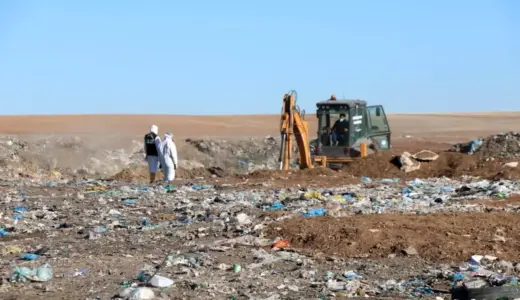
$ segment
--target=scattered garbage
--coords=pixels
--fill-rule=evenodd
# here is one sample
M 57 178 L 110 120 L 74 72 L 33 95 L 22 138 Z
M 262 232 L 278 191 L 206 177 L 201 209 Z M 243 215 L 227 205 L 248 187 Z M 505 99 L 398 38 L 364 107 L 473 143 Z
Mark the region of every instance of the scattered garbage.
M 135 288 L 131 287 L 128 287 L 121 291 L 119 294 L 120 297 L 125 299 L 132 300 L 150 300 L 155 299 L 155 294 L 153 290 L 149 288 L 145 287 L 139 287 Z
M 162 288 L 170 286 L 174 283 L 173 280 L 169 279 L 169 278 L 158 275 L 154 275 L 150 280 L 150 283 L 152 286 Z
M 25 267 L 16 267 L 12 273 L 10 279 L 11 282 L 28 282 L 26 281 L 41 282 L 50 280 L 53 278 L 53 274 L 52 267 L 48 264 L 44 264 L 39 267 L 33 269 Z
M 22 182 L 5 181 L 0 187 L 0 241 L 6 281 L 0 283 L 0 292 L 18 293 L 22 290 L 31 297 L 61 298 L 74 287 L 90 298 L 108 299 L 114 295 L 123 299 L 189 298 L 198 299 L 266 299 L 301 298 L 326 299 L 346 297 L 414 297 L 448 295 L 454 287 L 469 289 L 502 288 L 518 285 L 519 264 L 510 259 L 508 249 L 515 246 L 513 234 L 517 227 L 497 226 L 491 221 L 492 234 L 459 236 L 457 242 L 494 243 L 484 253 L 450 263 L 422 260 L 430 252 L 447 252 L 444 248 L 429 249 L 414 239 L 388 245 L 382 243 L 347 256 L 340 253 L 310 251 L 302 245 L 314 243 L 330 249 L 334 247 L 355 248 L 362 242 L 359 235 L 372 239 L 390 237 L 391 224 L 400 219 L 435 213 L 449 220 L 461 212 L 484 212 L 494 214 L 516 213 L 520 204 L 515 202 L 515 195 L 520 193 L 520 183 L 514 180 L 467 177 L 412 178 L 427 166 L 445 160 L 444 154 L 424 150 L 413 154 L 403 152 L 400 158 L 404 175 L 370 177 L 370 172 L 355 178 L 344 177 L 346 183 L 327 186 L 326 180 L 312 181 L 307 177 L 273 187 L 269 181 L 254 183 L 248 182 L 249 178 L 269 178 L 259 171 L 249 177 L 225 178 L 218 176 L 212 181 L 193 179 L 175 182 L 175 186 L 115 180 L 64 180 L 63 173 L 52 173 L 53 179 L 26 179 Z M 326 226 L 332 223 L 337 229 L 348 219 L 361 223 L 359 217 L 379 217 L 389 214 L 395 216 L 394 220 L 377 223 L 365 228 L 353 226 L 335 232 Z M 243 172 L 261 169 L 257 159 L 242 159 L 239 152 L 232 160 Z M 438 240 L 452 239 L 457 226 L 439 228 L 426 223 L 421 230 L 438 232 Z M 203 140 L 191 143 L 210 153 L 217 153 L 220 146 Z M 514 172 L 518 162 L 501 160 L 496 164 L 506 172 Z M 483 143 L 473 143 L 471 153 L 481 153 L 492 145 L 484 139 Z M 283 225 L 291 221 L 295 223 L 297 235 L 289 236 Z M 401 236 L 415 229 L 404 225 L 399 228 Z M 309 230 L 305 222 L 312 222 L 319 233 Z M 393 251 L 376 260 L 375 252 Z

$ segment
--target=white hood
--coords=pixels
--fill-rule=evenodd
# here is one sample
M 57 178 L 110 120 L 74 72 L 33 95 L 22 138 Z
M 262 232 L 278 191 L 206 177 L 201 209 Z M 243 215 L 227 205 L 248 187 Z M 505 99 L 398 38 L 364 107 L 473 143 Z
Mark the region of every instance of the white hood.
M 150 133 L 151 132 L 157 135 L 158 133 L 158 127 L 156 125 L 152 125 L 150 129 Z

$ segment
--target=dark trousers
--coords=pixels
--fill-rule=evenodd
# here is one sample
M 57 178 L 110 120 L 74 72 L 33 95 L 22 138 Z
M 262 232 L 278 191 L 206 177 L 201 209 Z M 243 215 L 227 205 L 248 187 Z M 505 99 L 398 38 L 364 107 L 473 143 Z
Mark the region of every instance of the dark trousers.
M 336 138 L 338 142 L 338 146 L 346 146 L 348 142 L 348 138 L 346 134 L 336 134 Z

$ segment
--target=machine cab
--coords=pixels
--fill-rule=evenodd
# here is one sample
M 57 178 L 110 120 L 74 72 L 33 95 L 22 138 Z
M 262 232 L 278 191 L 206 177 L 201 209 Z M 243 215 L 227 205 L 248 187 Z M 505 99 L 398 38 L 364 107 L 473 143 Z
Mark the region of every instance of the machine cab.
M 355 157 L 360 155 L 359 150 L 359 143 L 366 143 L 372 151 L 384 150 L 390 148 L 390 130 L 384 109 L 381 105 L 367 106 L 366 102 L 362 100 L 336 100 L 333 94 L 331 99 L 317 103 L 318 132 L 317 141 L 313 155 L 320 155 L 330 157 Z

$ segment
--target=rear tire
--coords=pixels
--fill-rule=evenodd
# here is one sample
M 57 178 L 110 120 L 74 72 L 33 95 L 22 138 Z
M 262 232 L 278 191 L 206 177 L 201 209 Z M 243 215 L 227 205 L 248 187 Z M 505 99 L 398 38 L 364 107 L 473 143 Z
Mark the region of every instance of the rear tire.
M 338 171 L 336 170 L 340 170 L 346 165 L 342 163 L 328 163 L 327 166 L 330 169 L 335 170 Z

